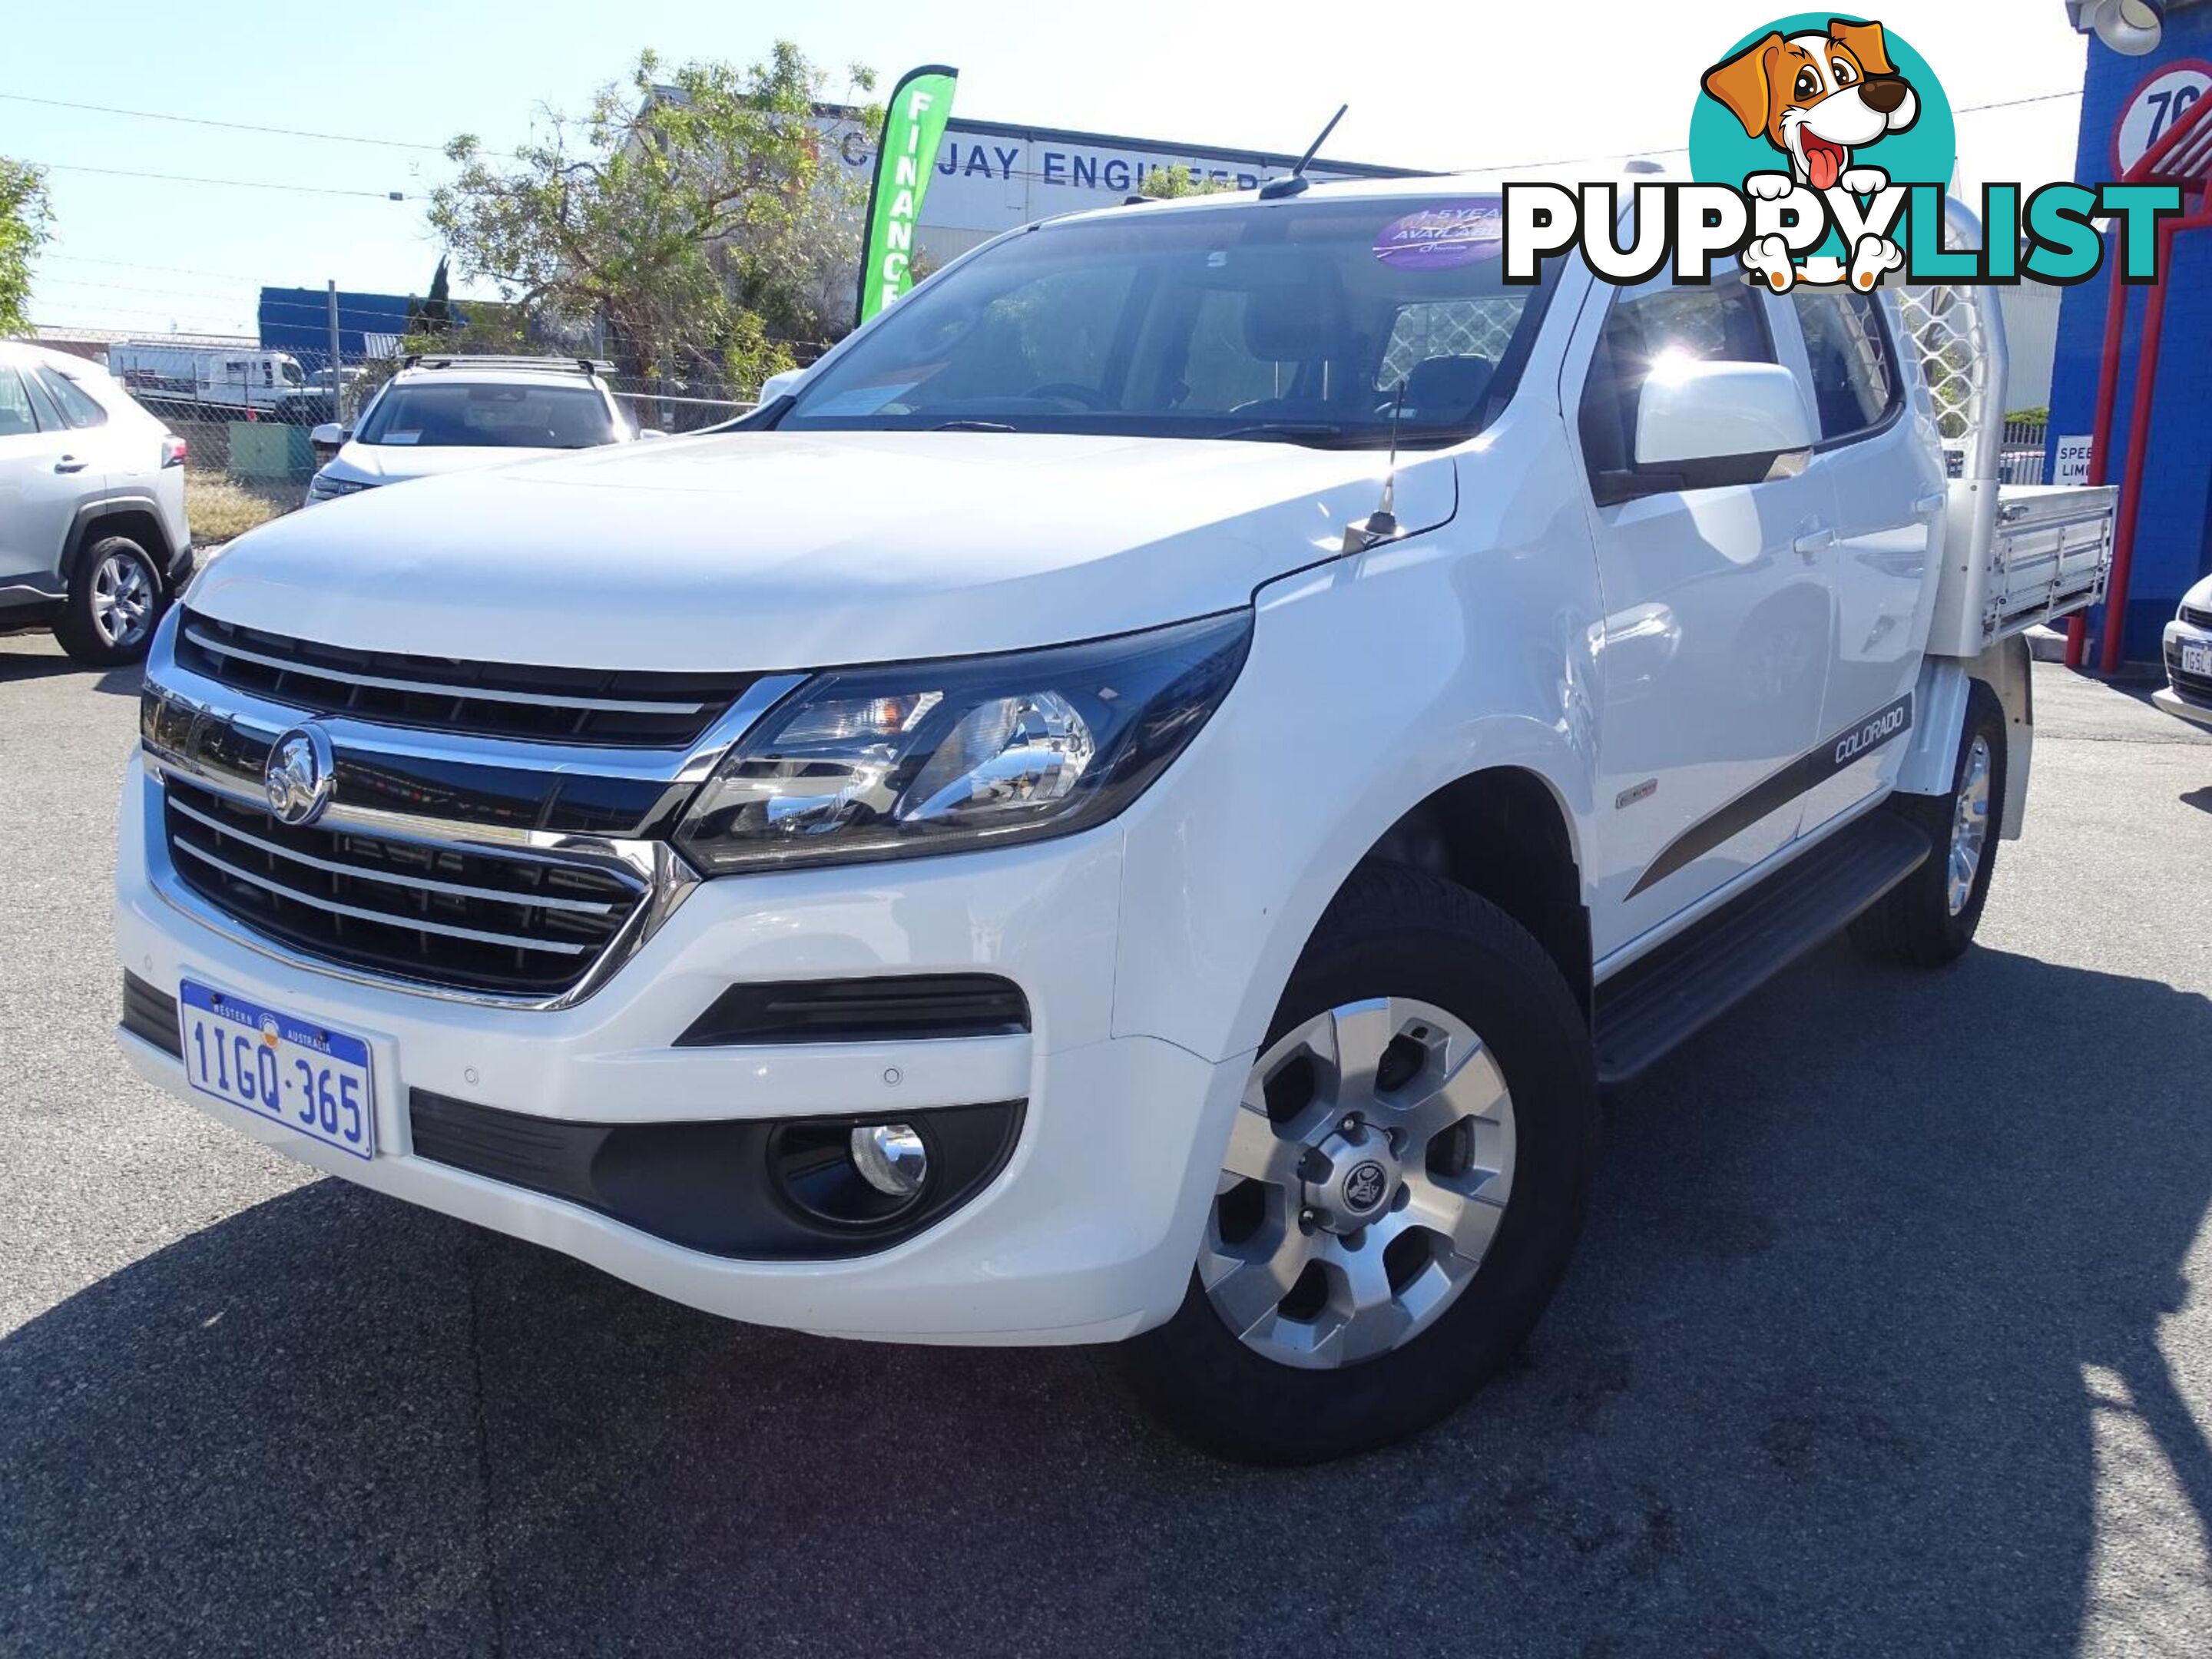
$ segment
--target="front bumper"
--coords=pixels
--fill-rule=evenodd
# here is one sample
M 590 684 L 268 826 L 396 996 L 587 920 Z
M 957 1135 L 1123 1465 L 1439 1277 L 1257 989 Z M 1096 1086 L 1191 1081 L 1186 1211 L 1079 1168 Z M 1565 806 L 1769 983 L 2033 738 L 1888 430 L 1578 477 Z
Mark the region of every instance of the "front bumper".
M 2153 692 L 2151 700 L 2154 707 L 2177 718 L 2212 728 L 2212 704 L 2188 701 L 2170 688 L 2160 688 Z
M 2190 675 L 2182 671 L 2182 646 L 2185 642 L 2212 649 L 2212 629 L 2179 618 L 2167 623 L 2162 635 L 2162 657 L 2169 684 L 2153 693 L 2153 704 L 2169 715 L 2212 728 L 2212 677 Z
M 140 1074 L 215 1117 L 308 1165 L 443 1212 L 557 1249 L 646 1289 L 723 1316 L 832 1335 L 975 1343 L 1109 1341 L 1165 1319 L 1182 1297 L 1244 1062 L 1211 1063 L 1170 1042 L 1110 1030 L 1123 846 L 1115 827 L 1036 846 L 884 865 L 706 882 L 615 976 L 585 1001 L 552 1011 L 481 1007 L 347 981 L 196 918 L 162 879 L 158 786 L 133 762 L 119 821 L 117 933 L 124 968 L 167 993 L 187 976 L 363 1036 L 374 1054 L 378 1156 L 368 1164 L 189 1090 L 174 1058 L 127 1030 L 118 1039 Z M 416 1156 L 409 1126 L 412 1090 L 547 1119 L 624 1123 L 799 1118 L 1026 1101 L 1020 1137 L 1006 1164 L 982 1191 L 924 1231 L 877 1253 L 832 1261 L 739 1261 L 683 1248 L 589 1209 Z M 1030 1000 L 1032 1030 L 1016 1036 L 680 1048 L 674 1042 L 729 984 L 747 981 L 980 969 L 1012 978 Z

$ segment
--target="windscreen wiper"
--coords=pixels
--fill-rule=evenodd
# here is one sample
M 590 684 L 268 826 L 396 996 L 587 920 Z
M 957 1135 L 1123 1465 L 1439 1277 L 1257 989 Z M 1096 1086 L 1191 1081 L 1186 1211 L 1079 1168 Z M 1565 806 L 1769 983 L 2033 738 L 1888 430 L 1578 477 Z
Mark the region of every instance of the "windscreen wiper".
M 939 423 L 929 429 L 936 431 L 1013 433 L 1018 430 L 1014 426 L 1003 422 L 971 419 L 955 419 Z
M 1233 428 L 1217 434 L 1206 434 L 1219 439 L 1254 439 L 1296 442 L 1342 438 L 1345 429 L 1341 425 L 1326 422 L 1264 422 Z

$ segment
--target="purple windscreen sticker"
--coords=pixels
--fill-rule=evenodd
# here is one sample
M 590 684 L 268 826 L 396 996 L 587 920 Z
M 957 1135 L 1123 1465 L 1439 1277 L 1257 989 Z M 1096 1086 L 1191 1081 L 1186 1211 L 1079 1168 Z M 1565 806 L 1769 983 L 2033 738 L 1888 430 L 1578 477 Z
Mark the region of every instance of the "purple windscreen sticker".
M 1502 250 L 1502 209 L 1498 200 L 1489 199 L 1434 204 L 1391 222 L 1376 235 L 1372 249 L 1375 258 L 1387 264 L 1405 270 L 1440 270 L 1497 257 Z

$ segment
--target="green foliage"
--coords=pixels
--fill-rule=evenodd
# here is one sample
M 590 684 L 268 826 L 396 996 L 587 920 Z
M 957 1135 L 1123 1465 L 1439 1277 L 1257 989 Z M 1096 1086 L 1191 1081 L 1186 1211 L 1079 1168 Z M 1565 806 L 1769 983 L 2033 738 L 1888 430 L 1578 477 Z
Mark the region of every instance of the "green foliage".
M 410 297 L 406 315 L 408 337 L 425 336 L 443 341 L 452 331 L 453 319 L 449 302 L 448 257 L 442 254 L 434 270 L 427 299 L 417 301 Z
M 1231 182 L 1197 176 L 1188 165 L 1177 163 L 1164 168 L 1155 168 L 1146 173 L 1139 193 L 1154 199 L 1171 199 L 1234 191 L 1237 187 Z
M 550 349 L 532 338 L 526 313 L 521 307 L 493 301 L 471 301 L 465 302 L 465 322 L 449 315 L 443 328 L 431 329 L 424 321 L 428 301 L 410 306 L 407 331 L 391 356 L 364 362 L 361 377 L 345 386 L 343 420 L 357 418 L 378 390 L 396 374 L 407 356 L 445 354 L 476 355 L 501 354 L 530 356 L 548 355 Z
M 0 156 L 0 336 L 25 332 L 29 329 L 28 304 L 31 259 L 49 237 L 51 219 L 43 171 L 36 166 Z
M 666 70 L 651 52 L 641 54 L 627 83 L 604 87 L 583 116 L 552 116 L 546 136 L 520 147 L 511 161 L 495 161 L 470 135 L 447 147 L 460 173 L 433 196 L 429 216 L 465 278 L 491 282 L 503 295 L 571 327 L 604 319 L 610 353 L 629 375 L 680 377 L 707 366 L 745 386 L 791 361 L 774 338 L 823 338 L 841 295 L 830 291 L 823 273 L 850 270 L 857 259 L 861 186 L 848 177 L 816 120 L 828 77 L 790 42 L 777 42 L 768 60 L 743 69 L 708 60 Z M 872 89 L 872 74 L 854 65 L 853 83 Z

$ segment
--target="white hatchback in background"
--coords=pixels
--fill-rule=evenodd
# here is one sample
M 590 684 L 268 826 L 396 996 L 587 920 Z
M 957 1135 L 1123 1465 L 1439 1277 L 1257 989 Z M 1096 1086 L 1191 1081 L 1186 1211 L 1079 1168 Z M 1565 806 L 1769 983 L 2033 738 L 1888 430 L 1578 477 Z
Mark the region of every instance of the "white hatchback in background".
M 93 667 L 111 667 L 139 659 L 163 611 L 191 573 L 192 549 L 184 498 L 185 442 L 135 402 L 119 382 L 88 360 L 24 343 L 0 342 L 0 633 L 49 626 L 71 657 Z
M 568 451 L 635 441 L 641 433 L 599 378 L 605 366 L 585 359 L 491 356 L 410 357 L 350 428 L 333 422 L 314 428 L 318 453 L 335 452 L 308 483 L 307 506 L 388 483 L 494 465 Z
M 2182 598 L 2175 618 L 2167 623 L 2162 637 L 2162 653 L 2168 684 L 2153 694 L 2153 702 L 2163 711 L 2200 726 L 2212 727 L 2212 575 L 2193 586 Z

